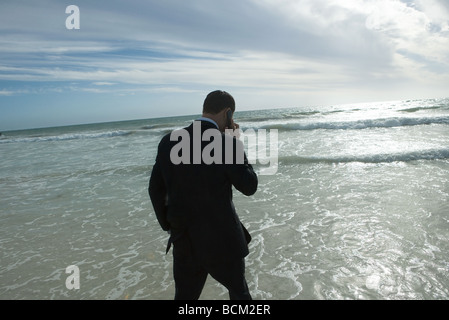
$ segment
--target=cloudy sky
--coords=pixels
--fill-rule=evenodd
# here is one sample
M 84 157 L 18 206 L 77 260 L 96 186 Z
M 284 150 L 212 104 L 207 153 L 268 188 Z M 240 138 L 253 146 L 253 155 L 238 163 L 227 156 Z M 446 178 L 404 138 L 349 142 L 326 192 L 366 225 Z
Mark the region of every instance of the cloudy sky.
M 328 105 L 360 102 L 449 97 L 449 0 L 158 0 L 97 1 L 77 0 L 0 0 L 0 131 L 15 129 L 193 114 L 199 114 L 206 93 L 216 89 L 223 89 L 234 95 L 239 110 Z M 66 29 L 66 6 L 76 4 L 80 11 L 80 29 Z

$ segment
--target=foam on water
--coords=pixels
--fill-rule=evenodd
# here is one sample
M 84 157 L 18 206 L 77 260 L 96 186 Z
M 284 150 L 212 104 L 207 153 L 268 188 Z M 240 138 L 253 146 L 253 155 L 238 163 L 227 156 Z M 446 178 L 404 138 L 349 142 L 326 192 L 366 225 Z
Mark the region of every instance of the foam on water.
M 384 163 L 401 161 L 406 162 L 422 160 L 440 160 L 449 159 L 449 149 L 432 149 L 428 150 L 423 150 L 399 153 L 394 154 L 390 153 L 378 154 L 339 156 L 306 157 L 292 156 L 284 156 L 279 158 L 279 162 L 283 164 L 319 163 L 317 162 L 332 163 L 344 163 L 351 162 L 374 163 Z
M 439 117 L 396 117 L 376 119 L 366 119 L 346 121 L 325 121 L 325 120 L 313 122 L 307 121 L 300 122 L 296 121 L 288 123 L 283 122 L 279 123 L 272 123 L 260 126 L 263 129 L 294 130 L 314 130 L 318 129 L 339 130 L 377 128 L 390 128 L 406 126 L 428 125 L 435 124 L 449 124 L 449 117 L 445 116 Z
M 30 143 L 52 141 L 60 141 L 80 139 L 92 139 L 114 137 L 121 136 L 125 136 L 133 133 L 129 131 L 116 130 L 118 131 L 112 131 L 92 133 L 77 133 L 63 134 L 56 136 L 39 136 L 35 137 L 15 138 L 9 139 L 6 137 L 0 141 L 0 143 Z

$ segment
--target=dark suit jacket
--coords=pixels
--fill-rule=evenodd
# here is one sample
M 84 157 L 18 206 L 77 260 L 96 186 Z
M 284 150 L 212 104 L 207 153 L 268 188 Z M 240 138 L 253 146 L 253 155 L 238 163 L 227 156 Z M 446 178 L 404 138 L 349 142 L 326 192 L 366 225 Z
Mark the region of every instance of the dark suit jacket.
M 250 237 L 238 218 L 232 199 L 232 186 L 249 197 L 256 192 L 258 183 L 257 176 L 244 154 L 244 164 L 237 164 L 236 153 L 238 147 L 243 153 L 243 143 L 229 135 L 220 133 L 222 148 L 222 164 L 206 164 L 202 161 L 198 164 L 193 164 L 193 124 L 184 129 L 190 134 L 190 164 L 182 164 L 174 165 L 170 158 L 171 149 L 181 141 L 170 141 L 170 134 L 166 135 L 160 142 L 155 164 L 152 171 L 149 186 L 149 194 L 158 220 L 163 230 L 170 230 L 172 240 L 176 243 L 176 239 L 186 234 L 190 240 L 194 256 L 202 262 L 217 262 L 237 258 L 244 258 L 248 253 L 248 244 Z M 233 164 L 225 164 L 226 143 L 228 143 L 231 138 L 233 145 Z M 201 121 L 201 134 L 208 129 L 218 130 L 213 124 L 207 121 Z M 211 141 L 201 141 L 201 151 L 208 145 Z

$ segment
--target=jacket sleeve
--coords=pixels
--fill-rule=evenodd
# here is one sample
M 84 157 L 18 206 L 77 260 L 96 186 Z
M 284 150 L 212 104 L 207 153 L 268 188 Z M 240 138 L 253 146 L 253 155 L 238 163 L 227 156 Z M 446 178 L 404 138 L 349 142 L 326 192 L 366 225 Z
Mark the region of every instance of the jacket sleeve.
M 159 223 L 163 230 L 167 231 L 170 229 L 170 225 L 167 220 L 167 190 L 162 174 L 162 168 L 161 170 L 159 151 L 157 158 L 151 174 L 148 190 L 157 219 Z
M 234 138 L 235 143 L 234 144 L 235 147 L 233 155 L 234 160 L 232 164 L 226 165 L 227 169 L 227 174 L 235 188 L 242 193 L 247 196 L 251 196 L 257 191 L 258 183 L 258 179 L 257 175 L 253 169 L 252 165 L 249 163 L 245 153 L 243 143 L 239 140 Z M 243 155 L 243 162 L 242 159 L 238 159 L 239 155 Z

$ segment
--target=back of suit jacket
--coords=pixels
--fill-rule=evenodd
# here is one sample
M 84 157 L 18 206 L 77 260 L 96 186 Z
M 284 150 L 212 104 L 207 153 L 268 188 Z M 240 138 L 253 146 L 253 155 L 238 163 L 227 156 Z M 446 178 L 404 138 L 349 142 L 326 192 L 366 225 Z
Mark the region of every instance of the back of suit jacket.
M 220 133 L 212 123 L 205 121 L 195 123 L 201 126 L 201 136 L 208 130 L 216 130 L 211 141 L 202 141 L 201 137 L 194 135 L 194 124 L 184 129 L 188 132 L 190 149 L 189 159 L 188 163 L 173 164 L 170 156 L 173 147 L 181 141 L 170 141 L 170 134 L 165 136 L 159 144 L 157 157 L 150 179 L 149 192 L 158 221 L 164 230 L 170 230 L 172 239 L 187 235 L 191 243 L 194 256 L 201 261 L 208 263 L 238 258 L 242 258 L 248 254 L 248 234 L 241 223 L 236 212 L 232 199 L 232 186 L 247 196 L 256 193 L 258 181 L 257 176 L 244 154 L 242 142 L 229 135 Z M 209 145 L 217 136 L 221 141 L 222 162 L 218 163 L 207 164 L 201 159 L 200 163 L 194 161 L 194 156 L 198 160 L 200 154 L 194 154 L 195 149 L 194 144 L 201 145 L 201 155 L 206 147 L 208 155 L 213 148 Z M 243 161 L 238 161 L 238 154 L 243 154 Z M 229 144 L 234 147 L 228 149 Z M 232 150 L 232 156 L 228 155 Z

